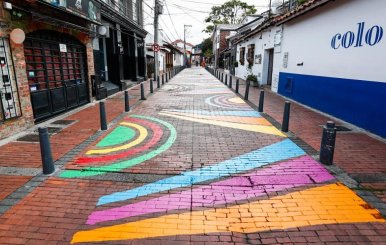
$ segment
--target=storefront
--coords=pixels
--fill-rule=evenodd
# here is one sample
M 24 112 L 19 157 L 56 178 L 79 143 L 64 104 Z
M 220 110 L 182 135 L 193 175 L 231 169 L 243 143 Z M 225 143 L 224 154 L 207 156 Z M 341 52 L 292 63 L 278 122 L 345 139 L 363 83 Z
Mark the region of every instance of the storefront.
M 15 0 L 8 0 L 9 6 L 0 6 L 0 32 L 0 50 L 1 74 L 0 88 L 1 92 L 0 113 L 0 139 L 8 136 L 31 126 L 35 123 L 51 118 L 85 104 L 92 100 L 91 93 L 90 75 L 94 75 L 94 61 L 92 49 L 92 41 L 100 22 L 100 5 L 97 1 L 91 0 L 78 1 L 74 0 L 39 0 L 35 1 Z

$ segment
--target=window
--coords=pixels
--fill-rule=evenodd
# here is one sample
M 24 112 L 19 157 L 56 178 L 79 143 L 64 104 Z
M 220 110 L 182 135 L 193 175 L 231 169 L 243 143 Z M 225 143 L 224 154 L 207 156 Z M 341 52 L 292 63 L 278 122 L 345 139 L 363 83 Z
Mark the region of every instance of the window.
M 21 116 L 21 113 L 16 79 L 14 71 L 13 61 L 11 56 L 9 44 L 9 40 L 5 38 L 0 38 L 0 85 L 0 121 L 2 121 Z
M 133 19 L 135 23 L 138 23 L 138 0 L 132 0 Z
M 249 66 L 253 66 L 254 60 L 254 56 L 255 44 L 251 44 L 249 45 L 248 46 L 248 47 L 247 59 Z
M 239 61 L 241 65 L 244 65 L 245 59 L 245 47 L 241 47 L 240 50 L 240 56 Z

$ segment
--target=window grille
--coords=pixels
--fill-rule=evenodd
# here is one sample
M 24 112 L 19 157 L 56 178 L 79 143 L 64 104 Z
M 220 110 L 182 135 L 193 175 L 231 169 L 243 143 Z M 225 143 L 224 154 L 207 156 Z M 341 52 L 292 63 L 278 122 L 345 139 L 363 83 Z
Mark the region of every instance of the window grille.
M 3 121 L 22 116 L 21 115 L 21 111 L 16 78 L 14 65 L 11 56 L 9 41 L 7 38 L 0 38 L 0 98 L 0 121 Z

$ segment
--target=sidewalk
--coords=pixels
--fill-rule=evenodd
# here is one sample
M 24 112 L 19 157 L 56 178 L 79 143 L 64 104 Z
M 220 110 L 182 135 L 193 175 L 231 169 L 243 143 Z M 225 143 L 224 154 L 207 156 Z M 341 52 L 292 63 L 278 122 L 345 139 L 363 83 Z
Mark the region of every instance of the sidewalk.
M 276 122 L 254 110 L 250 106 L 203 69 L 194 68 L 184 70 L 145 101 L 140 102 L 130 113 L 123 113 L 123 96 L 119 94 L 107 100 L 106 104 L 110 125 L 107 132 L 98 131 L 99 126 L 98 107 L 93 105 L 64 119 L 77 121 L 50 138 L 58 170 L 53 176 L 45 177 L 39 174 L 40 164 L 38 143 L 12 142 L 0 147 L 3 191 L 0 212 L 0 244 L 91 244 L 297 244 L 301 243 L 338 244 L 383 244 L 386 239 L 386 223 L 380 212 L 373 208 L 382 204 L 377 198 L 367 193 L 354 192 L 349 188 L 355 187 L 338 168 L 325 168 L 312 157 L 318 148 L 321 127 L 311 125 L 313 130 L 307 128 L 305 118 L 324 125 L 326 118 L 299 106 L 293 105 L 290 130 L 308 144 L 303 143 L 292 134 L 284 134 L 274 126 Z M 281 120 L 280 106 L 283 100 L 279 96 L 266 92 L 266 112 L 277 121 Z M 131 104 L 138 101 L 139 89 L 130 89 Z M 257 90 L 252 89 L 250 97 L 253 102 L 257 99 Z M 294 117 L 304 124 L 295 128 Z M 382 143 L 377 158 L 381 162 L 382 153 Z M 352 146 L 346 138 L 348 150 Z M 374 198 L 364 200 L 363 196 Z M 358 161 L 362 158 L 352 158 Z

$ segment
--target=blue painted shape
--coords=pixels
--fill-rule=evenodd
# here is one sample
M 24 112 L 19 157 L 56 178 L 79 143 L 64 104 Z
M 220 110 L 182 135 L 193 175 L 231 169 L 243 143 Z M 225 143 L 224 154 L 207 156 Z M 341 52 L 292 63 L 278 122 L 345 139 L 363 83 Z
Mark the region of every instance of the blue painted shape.
M 311 107 L 334 116 L 368 130 L 383 137 L 386 137 L 386 83 L 382 82 L 377 82 L 337 78 L 306 75 L 287 73 L 280 73 L 279 80 L 279 87 L 278 92 L 283 95 Z M 288 92 L 286 89 L 287 78 L 292 78 L 292 91 Z
M 195 110 L 180 110 L 174 109 L 176 110 L 166 110 L 168 111 L 186 113 L 198 114 L 202 115 L 221 116 L 232 116 L 251 117 L 262 117 L 261 114 L 253 110 L 245 111 L 247 110 L 237 111 L 215 111 Z
M 102 205 L 131 199 L 168 190 L 190 186 L 197 183 L 217 179 L 223 177 L 227 177 L 233 174 L 241 173 L 276 162 L 300 156 L 305 154 L 305 152 L 290 140 L 288 139 L 283 141 L 251 152 L 222 162 L 217 164 L 198 169 L 193 171 L 185 172 L 179 175 L 168 178 L 130 190 L 115 193 L 101 197 L 97 205 Z

